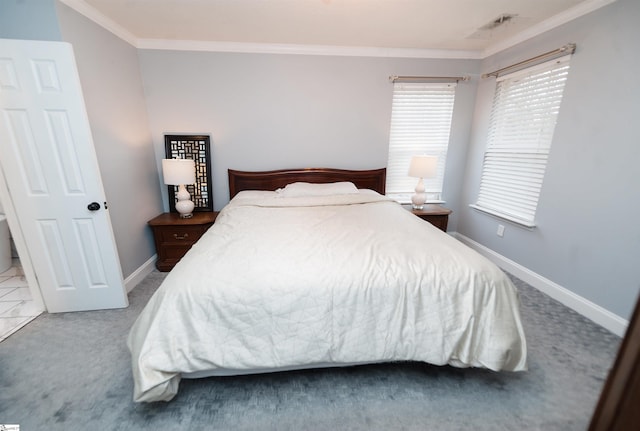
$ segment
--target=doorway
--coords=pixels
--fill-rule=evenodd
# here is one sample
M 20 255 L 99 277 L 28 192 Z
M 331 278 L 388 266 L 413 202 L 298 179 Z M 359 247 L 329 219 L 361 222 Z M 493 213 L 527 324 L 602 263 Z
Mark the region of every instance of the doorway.
M 31 295 L 29 286 L 24 274 L 19 258 L 12 258 L 12 266 L 7 270 L 0 274 L 0 343 L 44 312 L 41 308 L 37 306 Z
M 4 212 L 4 208 L 0 198 L 0 343 L 30 322 L 43 312 L 44 308 L 33 296 L 18 254 L 17 249 Z

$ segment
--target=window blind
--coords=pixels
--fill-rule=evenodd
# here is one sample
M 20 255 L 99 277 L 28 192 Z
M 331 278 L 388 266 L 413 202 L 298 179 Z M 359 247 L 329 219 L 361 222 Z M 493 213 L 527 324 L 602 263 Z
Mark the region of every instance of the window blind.
M 427 195 L 430 200 L 440 200 L 444 175 L 447 150 L 449 139 L 456 87 L 456 83 L 408 83 L 396 82 L 394 85 L 390 136 L 386 183 L 386 193 L 398 197 L 405 196 L 408 201 L 419 179 L 407 176 L 411 157 L 415 155 L 432 155 L 438 157 L 437 178 L 424 179 Z
M 477 202 L 474 207 L 530 227 L 535 226 L 535 216 L 564 87 L 568 74 L 570 55 L 498 78 L 489 127 L 487 148 L 484 157 L 480 188 Z

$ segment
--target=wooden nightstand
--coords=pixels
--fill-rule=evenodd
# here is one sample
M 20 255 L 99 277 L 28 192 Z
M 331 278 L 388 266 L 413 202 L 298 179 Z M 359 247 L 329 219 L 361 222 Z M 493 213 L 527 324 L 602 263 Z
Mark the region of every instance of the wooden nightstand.
M 192 218 L 184 219 L 180 218 L 177 213 L 165 213 L 158 216 L 148 222 L 153 231 L 156 249 L 158 257 L 156 266 L 159 271 L 170 271 L 192 246 L 206 231 L 214 222 L 219 212 L 194 212 Z
M 449 215 L 452 211 L 439 205 L 435 204 L 425 204 L 423 210 L 415 210 L 410 206 L 404 206 L 404 208 L 408 209 L 415 215 L 419 217 L 437 227 L 446 233 L 448 223 L 448 219 Z

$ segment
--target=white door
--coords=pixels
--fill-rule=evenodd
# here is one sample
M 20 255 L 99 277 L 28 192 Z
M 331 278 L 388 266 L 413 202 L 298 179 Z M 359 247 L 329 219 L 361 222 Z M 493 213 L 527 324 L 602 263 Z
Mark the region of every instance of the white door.
M 0 39 L 0 163 L 27 247 L 46 307 L 49 312 L 63 312 L 127 307 L 128 303 L 90 129 L 71 44 L 60 42 L 25 41 Z

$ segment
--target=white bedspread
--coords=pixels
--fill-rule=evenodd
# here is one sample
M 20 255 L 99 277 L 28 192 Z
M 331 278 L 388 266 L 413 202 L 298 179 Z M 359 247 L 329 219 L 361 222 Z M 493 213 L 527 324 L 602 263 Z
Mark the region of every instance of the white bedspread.
M 433 364 L 515 371 L 526 370 L 526 345 L 519 313 L 517 293 L 509 279 L 493 264 L 458 241 L 376 193 L 368 191 L 352 195 L 306 198 L 280 198 L 272 192 L 242 192 L 225 207 L 212 227 L 167 276 L 133 326 L 127 341 L 132 354 L 135 401 L 168 401 L 176 395 L 181 374 L 220 369 L 240 373 L 256 370 L 293 368 L 326 363 L 341 364 L 404 360 L 424 361 Z

